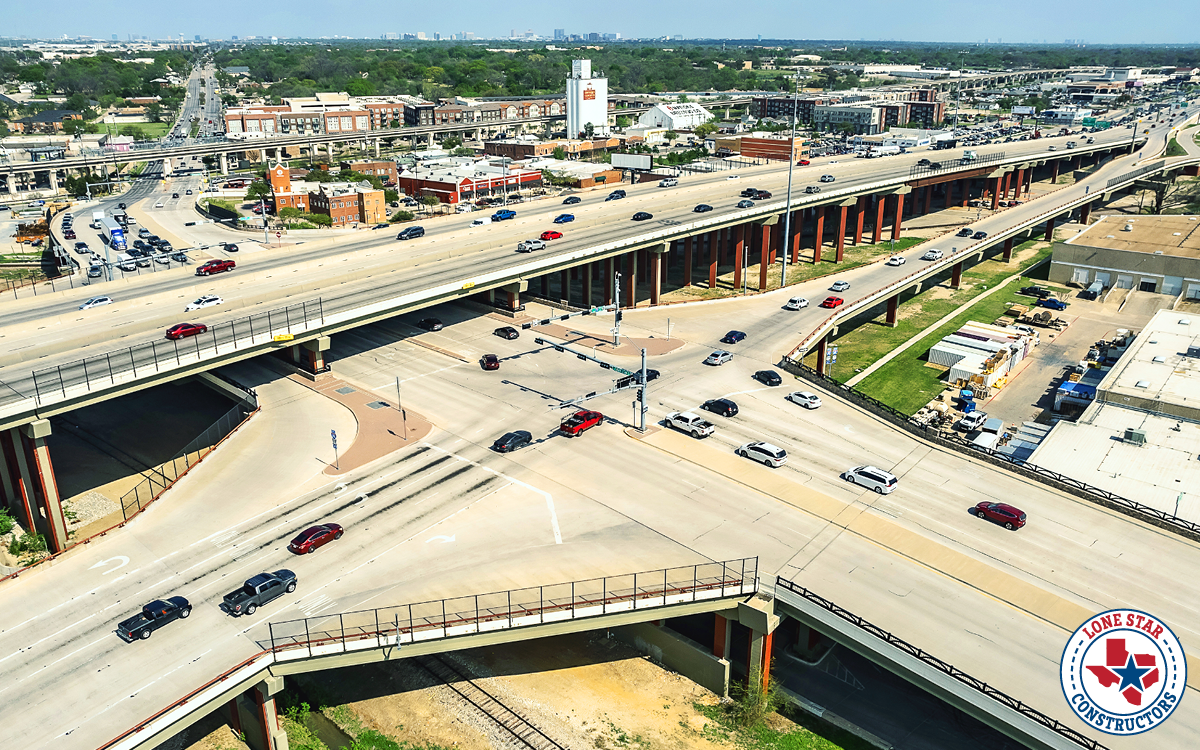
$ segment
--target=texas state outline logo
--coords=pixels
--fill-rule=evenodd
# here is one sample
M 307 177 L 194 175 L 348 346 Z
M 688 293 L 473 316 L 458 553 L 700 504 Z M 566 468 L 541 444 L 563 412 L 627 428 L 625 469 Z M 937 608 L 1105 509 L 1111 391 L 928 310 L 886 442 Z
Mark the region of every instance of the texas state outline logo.
M 1114 609 L 1092 616 L 1072 634 L 1064 650 L 1060 666 L 1060 678 L 1065 698 L 1073 711 L 1081 720 L 1105 733 L 1116 735 L 1135 735 L 1151 730 L 1164 722 L 1178 706 L 1186 685 L 1186 661 L 1180 641 L 1161 620 L 1144 612 L 1130 609 Z

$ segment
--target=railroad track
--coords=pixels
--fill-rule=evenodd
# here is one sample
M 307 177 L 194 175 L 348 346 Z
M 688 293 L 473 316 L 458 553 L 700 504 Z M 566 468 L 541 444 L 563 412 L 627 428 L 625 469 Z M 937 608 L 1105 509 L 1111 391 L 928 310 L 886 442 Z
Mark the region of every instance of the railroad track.
M 522 745 L 533 750 L 567 750 L 563 746 L 551 739 L 525 718 L 465 676 L 454 667 L 438 656 L 432 655 L 413 658 L 414 663 L 450 688 L 467 702 L 479 710 Z

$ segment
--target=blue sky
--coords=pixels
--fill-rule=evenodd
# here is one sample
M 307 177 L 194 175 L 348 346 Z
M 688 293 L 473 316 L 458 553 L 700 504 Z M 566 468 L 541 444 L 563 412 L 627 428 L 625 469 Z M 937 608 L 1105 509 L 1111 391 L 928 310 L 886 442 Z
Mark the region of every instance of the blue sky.
M 463 0 L 447 7 L 436 3 L 398 3 L 369 0 L 346 4 L 312 0 L 294 0 L 282 3 L 143 4 L 108 0 L 57 0 L 49 13 L 40 3 L 11 2 L 6 9 L 0 35 L 42 37 L 85 35 L 106 39 L 115 33 L 123 41 L 131 34 L 160 38 L 172 36 L 223 38 L 250 36 L 309 37 L 338 35 L 377 38 L 384 32 L 442 34 L 470 31 L 481 37 L 508 36 L 513 29 L 549 35 L 558 27 L 570 33 L 615 32 L 626 38 L 682 34 L 687 38 L 768 38 L 982 42 L 1058 42 L 1080 38 L 1091 44 L 1122 43 L 1200 43 L 1200 24 L 1185 21 L 1187 3 L 1147 0 L 1133 4 L 1101 1 L 1087 4 L 1030 0 L 972 4 L 942 0 L 915 4 L 881 0 L 858 0 L 854 3 L 760 0 L 745 7 L 702 0 L 693 3 L 652 6 L 629 0 L 610 0 L 599 3 L 570 3 L 529 0 L 510 2 Z

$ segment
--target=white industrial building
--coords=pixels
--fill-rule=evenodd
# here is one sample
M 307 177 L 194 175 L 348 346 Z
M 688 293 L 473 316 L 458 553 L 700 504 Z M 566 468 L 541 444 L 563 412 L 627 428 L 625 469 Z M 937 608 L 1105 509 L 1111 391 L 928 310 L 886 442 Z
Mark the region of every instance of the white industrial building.
M 638 125 L 647 128 L 664 128 L 675 131 L 684 130 L 690 130 L 713 119 L 713 115 L 706 109 L 696 104 L 690 103 L 680 103 L 676 104 L 658 104 L 639 117 Z
M 608 135 L 610 131 L 608 123 L 608 106 L 607 77 L 593 77 L 590 60 L 573 60 L 571 73 L 566 82 L 567 134 L 569 138 L 581 138 L 588 123 L 592 126 L 594 135 Z

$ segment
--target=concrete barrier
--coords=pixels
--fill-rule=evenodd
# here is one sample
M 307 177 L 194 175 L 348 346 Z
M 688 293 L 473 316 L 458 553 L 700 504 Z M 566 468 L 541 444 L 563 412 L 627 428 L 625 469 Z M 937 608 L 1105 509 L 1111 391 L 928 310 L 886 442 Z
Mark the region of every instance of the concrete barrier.
M 638 623 L 614 629 L 613 635 L 649 657 L 654 661 L 706 688 L 721 697 L 727 697 L 730 678 L 730 663 L 713 655 L 700 644 L 684 636 L 652 623 Z

